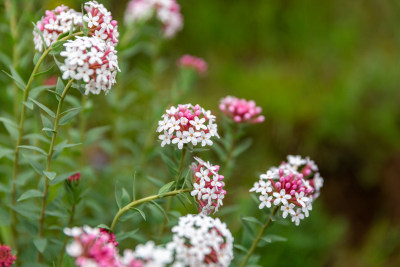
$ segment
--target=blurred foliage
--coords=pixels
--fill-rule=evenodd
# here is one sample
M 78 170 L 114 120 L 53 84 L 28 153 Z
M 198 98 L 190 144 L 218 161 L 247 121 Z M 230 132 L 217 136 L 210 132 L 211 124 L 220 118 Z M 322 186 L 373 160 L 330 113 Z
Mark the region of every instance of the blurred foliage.
M 109 223 L 117 210 L 114 200 L 114 186 L 118 183 L 129 189 L 133 187 L 133 176 L 140 185 L 137 198 L 156 193 L 160 185 L 152 177 L 168 182 L 170 178 L 160 156 L 161 151 L 171 154 L 172 150 L 161 150 L 156 140 L 155 123 L 168 105 L 175 101 L 198 103 L 218 115 L 218 100 L 227 95 L 254 99 L 263 109 L 266 120 L 263 124 L 247 127 L 245 137 L 253 137 L 253 144 L 247 152 L 236 160 L 231 177 L 227 177 L 227 194 L 224 207 L 217 216 L 227 223 L 236 238 L 249 246 L 251 241 L 242 226 L 240 216 L 253 216 L 263 219 L 254 201 L 249 197 L 248 190 L 259 174 L 284 159 L 287 154 L 299 154 L 313 158 L 318 164 L 325 183 L 321 196 L 310 217 L 299 226 L 274 224 L 267 232 L 285 237 L 289 241 L 268 244 L 257 251 L 260 255 L 259 264 L 263 266 L 398 266 L 400 262 L 399 224 L 400 220 L 397 191 L 391 188 L 399 183 L 400 149 L 400 51 L 400 34 L 398 23 L 400 8 L 398 1 L 292 0 L 277 1 L 211 0 L 196 1 L 182 0 L 181 5 L 185 20 L 184 30 L 174 39 L 162 42 L 144 34 L 140 38 L 143 45 L 135 50 L 119 50 L 121 72 L 117 77 L 118 84 L 109 95 L 89 96 L 85 108 L 86 124 L 85 143 L 83 155 L 75 148 L 62 156 L 58 164 L 72 172 L 79 166 L 88 188 L 83 205 L 78 206 L 75 225 Z M 51 9 L 60 4 L 66 4 L 79 11 L 82 1 L 27 1 L 17 7 L 19 38 L 15 41 L 19 48 L 19 62 L 16 69 L 26 81 L 32 68 L 33 49 L 30 22 L 39 20 L 45 9 Z M 205 58 L 209 65 L 208 75 L 198 80 L 196 88 L 189 93 L 173 97 L 169 94 L 176 83 L 178 72 L 174 62 L 185 52 Z M 131 231 L 134 224 L 141 230 L 120 244 L 125 247 L 155 236 L 164 216 L 153 205 L 147 205 L 142 209 L 146 216 L 156 218 L 146 223 L 138 211 L 125 216 L 129 223 L 120 224 L 123 231 Z M 7 65 L 12 65 L 13 41 L 5 15 L 0 23 L 0 68 L 8 71 Z M 12 84 L 7 76 L 0 74 L 0 87 L 5 89 L 0 96 L 1 116 L 12 114 L 13 100 Z M 0 178 L 7 180 L 11 171 L 10 160 L 3 156 L 10 141 L 4 128 L 0 126 L 1 163 Z M 120 22 L 120 32 L 125 31 L 122 20 L 126 1 L 102 1 Z M 40 112 L 36 109 L 30 115 L 25 132 L 40 132 L 36 122 Z M 79 143 L 79 121 L 74 121 L 68 128 L 68 138 Z M 53 98 L 42 91 L 40 95 L 44 103 L 54 106 Z M 27 170 L 24 181 L 31 183 L 35 173 Z M 186 213 L 185 207 L 176 198 L 175 203 L 181 214 Z M 0 217 L 4 223 L 8 214 L 0 207 Z M 54 198 L 62 192 L 60 187 L 52 192 Z M 69 102 L 77 104 L 78 93 Z M 31 225 L 19 226 L 29 232 Z M 0 4 L 1 14 L 5 14 L 3 4 Z M 195 208 L 189 205 L 188 210 L 195 212 Z M 35 82 L 39 86 L 45 77 Z M 177 220 L 171 220 L 168 225 L 173 225 Z M 71 162 L 72 157 L 79 162 Z

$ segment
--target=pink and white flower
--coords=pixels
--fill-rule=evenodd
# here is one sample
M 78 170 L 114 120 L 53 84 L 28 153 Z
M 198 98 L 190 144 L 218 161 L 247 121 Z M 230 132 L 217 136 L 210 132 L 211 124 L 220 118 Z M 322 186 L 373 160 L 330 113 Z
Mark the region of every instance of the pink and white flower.
M 98 94 L 102 91 L 108 93 L 111 88 L 116 82 L 116 74 L 119 70 L 118 63 L 117 52 L 113 46 L 101 39 L 96 37 L 76 37 L 76 40 L 70 40 L 64 43 L 65 50 L 59 54 L 65 58 L 64 64 L 59 67 L 63 73 L 62 78 L 67 79 L 71 78 L 77 80 L 81 80 L 86 83 L 85 88 L 85 94 Z
M 223 224 L 218 218 L 214 219 L 203 214 L 195 215 L 190 214 L 179 218 L 179 223 L 172 228 L 173 236 L 172 242 L 168 243 L 167 247 L 175 253 L 175 266 L 187 266 L 191 267 L 198 266 L 220 266 L 222 267 L 229 266 L 233 258 L 233 238 L 231 233 L 224 222 Z
M 112 18 L 111 13 L 105 8 L 103 4 L 99 4 L 98 2 L 94 1 L 90 1 L 85 3 L 84 8 L 87 13 L 83 17 L 83 21 L 85 21 L 89 30 L 89 36 L 95 36 L 105 41 L 108 45 L 117 46 L 119 34 L 118 29 L 118 22 Z
M 290 215 L 297 226 L 303 218 L 309 216 L 309 211 L 312 210 L 312 203 L 318 196 L 323 183 L 323 180 L 317 171 L 318 169 L 314 162 L 308 159 L 304 159 L 300 156 L 292 156 L 290 155 L 287 162 L 283 162 L 278 168 L 273 167 L 265 174 L 261 174 L 259 181 L 254 183 L 254 186 L 249 190 L 260 194 L 259 198 L 261 202 L 259 206 L 260 210 L 265 207 L 269 208 L 273 205 L 280 208 L 282 212 L 282 217 L 285 218 Z
M 143 21 L 147 21 L 153 17 L 153 14 L 162 24 L 163 34 L 165 38 L 171 38 L 175 36 L 177 32 L 183 28 L 183 17 L 180 11 L 180 7 L 176 0 L 131 0 L 128 4 L 126 9 L 125 16 L 125 22 L 127 25 L 131 24 L 135 24 Z
M 43 41 L 38 31 L 40 31 L 43 36 L 44 41 L 46 46 L 49 46 L 56 42 L 59 36 L 64 33 L 68 32 L 72 29 L 73 33 L 78 27 L 82 26 L 82 13 L 76 11 L 66 6 L 62 5 L 57 7 L 53 11 L 48 10 L 45 12 L 45 16 L 41 18 L 41 20 L 36 23 L 36 26 L 33 31 L 35 49 L 40 52 L 44 51 L 43 50 Z
M 199 158 L 195 157 L 194 159 L 198 162 L 198 164 L 194 163 L 192 165 L 192 169 L 194 173 L 193 180 L 194 189 L 190 194 L 196 198 L 198 204 L 198 208 L 200 212 L 208 215 L 212 211 L 217 212 L 223 204 L 223 199 L 226 193 L 224 189 L 225 183 L 223 182 L 224 176 L 218 174 L 219 169 L 219 165 L 212 165 L 203 161 Z
M 11 249 L 10 247 L 4 244 L 2 246 L 0 243 L 0 266 L 5 267 L 12 266 L 16 260 L 17 258 L 16 256 L 12 254 Z
M 239 123 L 260 123 L 264 121 L 264 116 L 260 115 L 262 111 L 261 107 L 256 106 L 256 103 L 252 100 L 248 101 L 244 99 L 240 99 L 232 96 L 228 96 L 222 99 L 221 99 L 219 107 L 222 112 L 229 118 L 233 120 L 234 122 Z
M 194 146 L 200 144 L 203 146 L 214 144 L 210 139 L 215 136 L 219 138 L 217 131 L 217 126 L 214 122 L 214 116 L 212 116 L 210 112 L 203 109 L 198 105 L 192 106 L 190 103 L 176 107 L 170 107 L 162 117 L 158 124 L 157 132 L 164 132 L 164 134 L 159 135 L 159 139 L 163 140 L 161 145 L 170 144 L 169 139 L 171 143 L 177 145 L 180 150 L 183 146 L 190 143 Z M 168 140 L 164 140 L 166 137 L 166 133 L 168 133 Z

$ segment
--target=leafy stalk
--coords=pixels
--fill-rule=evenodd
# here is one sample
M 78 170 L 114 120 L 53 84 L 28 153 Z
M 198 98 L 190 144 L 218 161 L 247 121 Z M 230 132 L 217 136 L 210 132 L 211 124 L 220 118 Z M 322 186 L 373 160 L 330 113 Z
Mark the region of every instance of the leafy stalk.
M 24 90 L 23 100 L 22 105 L 22 110 L 20 116 L 20 121 L 19 123 L 17 140 L 15 149 L 13 165 L 12 185 L 11 196 L 11 203 L 13 207 L 16 205 L 16 180 L 18 175 L 19 167 L 19 154 L 20 146 L 22 142 L 23 133 L 23 129 L 26 116 L 26 107 L 24 104 L 28 99 L 30 89 L 36 74 L 37 74 L 40 67 L 45 58 L 51 51 L 56 44 L 60 42 L 65 41 L 73 37 L 84 34 L 83 32 L 79 32 L 67 36 L 61 39 L 46 49 L 41 56 L 35 66 L 31 74 L 27 84 Z M 18 252 L 17 246 L 17 242 L 16 215 L 14 210 L 10 208 L 11 220 L 11 229 L 14 245 Z
M 133 201 L 122 208 L 118 211 L 113 220 L 111 226 L 110 231 L 114 231 L 116 225 L 120 217 L 120 216 L 133 207 L 140 204 L 151 201 L 161 198 L 172 196 L 185 192 L 188 192 L 192 189 L 185 189 L 175 190 L 162 195 L 154 195 L 137 200 Z
M 62 94 L 59 101 L 56 114 L 52 137 L 48 153 L 47 152 L 46 172 L 49 172 L 50 170 L 56 139 L 59 126 L 59 122 L 61 111 L 62 105 L 67 94 L 67 93 L 71 87 L 74 80 L 72 78 L 66 85 Z M 43 229 L 45 217 L 45 212 L 47 204 L 47 197 L 49 189 L 49 179 L 44 175 L 43 177 L 45 182 L 43 195 L 43 199 L 41 212 L 39 222 L 39 238 L 43 238 Z M 41 254 L 38 250 L 38 262 L 42 261 L 41 260 Z
M 276 206 L 264 225 L 260 230 L 260 231 L 257 236 L 254 240 L 251 247 L 248 252 L 245 258 L 240 266 L 243 267 L 245 267 L 252 254 L 253 254 L 259 242 L 263 236 L 265 232 L 272 220 L 272 218 L 276 213 L 278 209 L 278 206 Z

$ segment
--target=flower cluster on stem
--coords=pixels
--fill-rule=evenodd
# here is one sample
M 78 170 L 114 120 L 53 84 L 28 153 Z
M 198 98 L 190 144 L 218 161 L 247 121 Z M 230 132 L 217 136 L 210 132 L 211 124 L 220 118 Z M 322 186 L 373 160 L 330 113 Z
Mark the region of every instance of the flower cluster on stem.
M 108 93 L 111 88 L 116 82 L 115 78 L 117 73 L 119 70 L 117 52 L 113 46 L 97 37 L 78 37 L 74 40 L 70 40 L 64 44 L 66 50 L 59 54 L 65 58 L 64 64 L 60 68 L 63 73 L 62 78 L 65 79 L 72 78 L 76 80 L 82 80 L 85 84 L 85 94 L 98 94 L 102 91 Z
M 233 258 L 233 238 L 231 233 L 224 222 L 223 224 L 218 218 L 214 219 L 203 214 L 195 215 L 190 214 L 179 218 L 179 223 L 172 228 L 173 236 L 172 242 L 168 243 L 166 247 L 173 250 L 175 254 L 175 262 L 180 264 L 179 266 L 219 266 L 223 267 L 229 265 Z
M 162 141 L 161 146 L 163 147 L 167 144 L 176 144 L 180 150 L 184 145 L 190 143 L 194 146 L 200 144 L 203 146 L 214 144 L 210 138 L 215 136 L 219 138 L 217 131 L 217 125 L 215 122 L 215 116 L 211 114 L 211 112 L 206 110 L 198 105 L 193 106 L 190 104 L 184 104 L 177 107 L 172 107 L 166 111 L 166 114 L 162 115 L 162 119 L 158 123 L 157 132 L 161 133 L 158 138 Z
M 207 71 L 208 67 L 208 65 L 204 59 L 190 55 L 186 54 L 187 55 L 183 55 L 177 62 L 177 65 L 181 67 L 187 68 L 191 68 L 195 70 L 199 75 L 202 74 L 203 74 Z
M 165 38 L 171 38 L 175 36 L 177 32 L 181 30 L 183 26 L 183 17 L 180 11 L 180 7 L 176 0 L 131 0 L 128 4 L 125 13 L 125 20 L 126 24 L 131 24 L 149 20 L 154 14 L 157 19 L 162 23 L 163 33 Z
M 118 30 L 117 21 L 113 19 L 110 12 L 105 8 L 103 4 L 99 4 L 98 2 L 94 1 L 90 1 L 85 3 L 84 8 L 88 14 L 83 15 L 83 19 L 87 24 L 89 31 L 89 36 L 95 36 L 106 42 L 107 44 L 113 46 L 117 46 L 119 34 Z
M 261 115 L 262 108 L 256 105 L 255 101 L 252 100 L 248 101 L 245 99 L 240 99 L 232 96 L 228 96 L 222 99 L 221 99 L 219 107 L 222 112 L 229 118 L 233 120 L 234 122 L 239 123 L 260 123 L 264 121 L 265 117 Z
M 195 159 L 199 164 L 193 163 L 192 168 L 194 175 L 193 180 L 194 178 L 193 190 L 191 191 L 191 195 L 194 196 L 198 203 L 198 208 L 200 212 L 208 215 L 212 211 L 217 212 L 223 204 L 223 200 L 225 196 L 226 192 L 223 188 L 225 184 L 223 181 L 224 176 L 218 174 L 219 169 L 219 165 L 213 165 L 208 162 L 206 162 L 199 158 L 195 157 Z
M 45 12 L 45 16 L 39 21 L 36 24 L 36 26 L 33 32 L 35 48 L 37 51 L 41 52 L 43 51 L 43 39 L 44 41 L 46 46 L 49 46 L 56 42 L 59 36 L 64 33 L 68 32 L 72 29 L 73 33 L 78 27 L 82 26 L 82 13 L 76 11 L 66 6 L 62 5 L 57 7 L 52 11 L 48 10 Z M 41 35 L 37 32 L 40 31 Z M 41 34 L 43 38 L 42 40 Z
M 259 199 L 261 202 L 259 206 L 260 209 L 269 208 L 273 205 L 280 207 L 282 213 L 282 217 L 285 218 L 290 215 L 293 222 L 298 226 L 301 220 L 309 216 L 309 211 L 312 210 L 312 204 L 318 195 L 324 181 L 318 172 L 318 168 L 313 161 L 308 158 L 304 159 L 299 156 L 288 156 L 288 162 L 282 162 L 278 168 L 274 167 L 268 170 L 266 174 L 260 174 L 260 180 L 249 190 L 252 192 L 260 193 Z
M 2 246 L 0 243 L 0 267 L 5 267 L 12 266 L 16 260 L 17 258 L 16 256 L 12 254 L 11 249 L 10 247 L 4 244 Z

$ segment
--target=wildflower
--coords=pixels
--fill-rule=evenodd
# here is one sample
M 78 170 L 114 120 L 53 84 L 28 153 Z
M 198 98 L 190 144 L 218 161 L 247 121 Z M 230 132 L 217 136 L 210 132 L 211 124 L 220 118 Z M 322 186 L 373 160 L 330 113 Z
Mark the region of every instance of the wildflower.
M 119 256 L 115 244 L 115 238 L 107 231 L 96 228 L 92 228 L 88 226 L 82 226 L 84 227 L 65 228 L 64 231 L 65 234 L 74 238 L 73 242 L 66 247 L 66 252 L 71 256 L 75 258 L 75 262 L 77 266 L 88 266 L 111 267 L 117 267 L 121 266 L 119 262 Z
M 63 33 L 69 32 L 70 30 L 75 31 L 78 27 L 82 26 L 82 14 L 66 6 L 62 5 L 57 7 L 53 11 L 48 10 L 45 12 L 45 16 L 42 17 L 40 21 L 37 22 L 35 28 L 33 32 L 35 48 L 37 51 L 42 52 L 43 50 L 43 42 L 42 38 L 38 32 L 39 30 L 43 37 L 46 46 L 50 46 L 57 40 L 59 36 Z
M 273 167 L 264 174 L 260 175 L 260 180 L 249 190 L 260 194 L 259 198 L 261 202 L 259 206 L 260 210 L 265 207 L 269 208 L 273 205 L 279 207 L 282 212 L 282 217 L 285 218 L 290 214 L 293 222 L 298 226 L 301 220 L 309 216 L 309 211 L 312 210 L 312 203 L 318 196 L 323 183 L 323 180 L 317 171 L 318 169 L 314 162 L 308 159 L 304 159 L 300 156 L 294 156 L 288 155 L 288 162 L 284 162 L 277 168 Z
M 4 244 L 2 246 L 0 243 L 0 267 L 5 267 L 12 266 L 16 260 L 17 258 L 16 256 L 11 253 L 11 248 L 8 246 Z
M 124 250 L 122 259 L 121 260 L 122 266 L 131 267 L 150 267 L 154 266 L 155 267 L 161 267 L 166 266 L 173 261 L 173 250 L 159 246 L 155 246 L 154 241 L 149 241 L 143 245 L 141 244 L 137 246 L 134 251 L 128 249 Z
M 73 181 L 78 182 L 79 182 L 81 176 L 80 172 L 78 172 L 74 174 L 73 175 L 68 177 L 68 181 L 71 182 L 75 182 Z
M 147 21 L 153 17 L 153 15 L 161 22 L 163 31 L 164 38 L 171 38 L 176 35 L 176 33 L 182 29 L 183 25 L 183 17 L 180 11 L 180 7 L 176 0 L 131 0 L 128 4 L 125 13 L 125 24 L 135 24 L 143 21 Z
M 118 70 L 119 72 L 117 53 L 113 46 L 97 37 L 78 37 L 74 40 L 69 40 L 63 46 L 67 49 L 59 54 L 65 58 L 64 64 L 60 68 L 63 73 L 62 78 L 65 79 L 71 78 L 77 80 L 81 80 L 86 83 L 85 88 L 85 94 L 93 93 L 94 94 L 98 94 L 102 91 L 108 93 L 111 88 L 116 82 L 115 78 Z
M 213 209 L 215 214 L 223 204 L 223 199 L 226 193 L 226 192 L 223 188 L 225 184 L 222 180 L 224 179 L 224 176 L 218 174 L 219 168 L 218 164 L 214 166 L 207 162 L 207 163 L 199 158 L 195 157 L 195 159 L 199 164 L 193 163 L 192 168 L 194 172 L 194 177 L 193 175 L 194 183 L 194 188 L 190 194 L 195 197 L 198 202 L 198 207 L 200 212 L 205 214 L 209 214 Z
M 183 56 L 178 60 L 177 65 L 186 68 L 192 68 L 199 74 L 204 74 L 207 70 L 208 66 L 204 59 L 190 55 L 187 54 Z
M 244 99 L 239 99 L 232 96 L 228 96 L 222 99 L 221 99 L 219 107 L 222 112 L 229 118 L 233 120 L 234 122 L 239 123 L 260 123 L 264 121 L 264 116 L 260 115 L 262 108 L 257 106 L 254 101 L 248 101 Z
M 111 13 L 105 8 L 103 4 L 99 4 L 98 2 L 94 1 L 90 1 L 85 3 L 84 8 L 88 14 L 83 15 L 83 19 L 87 24 L 89 31 L 89 36 L 95 36 L 105 41 L 108 45 L 115 46 L 117 45 L 118 41 L 119 34 L 118 30 L 117 21 L 112 19 Z
M 218 218 L 214 219 L 203 214 L 195 215 L 190 214 L 179 218 L 179 224 L 172 228 L 173 236 L 173 240 L 166 247 L 174 251 L 177 266 L 229 266 L 229 265 L 233 258 L 233 238 L 231 232 L 227 229 L 226 224 L 221 222 Z
M 214 122 L 215 116 L 211 115 L 210 111 L 203 110 L 199 105 L 193 106 L 190 103 L 176 107 L 170 107 L 162 117 L 158 124 L 157 132 L 162 132 L 164 133 L 159 135 L 159 139 L 162 140 L 161 147 L 171 143 L 177 145 L 179 149 L 182 149 L 184 145 L 190 143 L 194 146 L 200 144 L 203 146 L 212 145 L 211 137 L 216 136 L 218 137 L 217 130 L 217 126 Z

